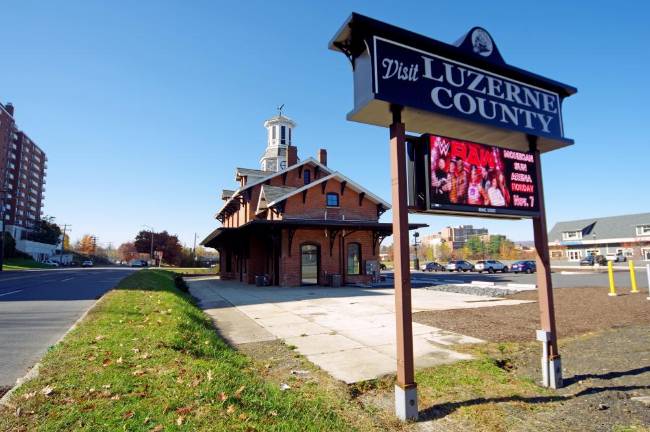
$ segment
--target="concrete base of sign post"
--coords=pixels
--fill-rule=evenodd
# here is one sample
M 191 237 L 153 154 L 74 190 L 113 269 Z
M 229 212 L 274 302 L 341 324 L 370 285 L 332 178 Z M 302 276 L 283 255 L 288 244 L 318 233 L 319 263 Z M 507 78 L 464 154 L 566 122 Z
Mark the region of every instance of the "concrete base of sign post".
M 561 358 L 557 357 L 549 361 L 549 387 L 554 389 L 558 389 L 563 387 L 563 382 L 561 364 Z
M 395 409 L 396 415 L 401 421 L 414 420 L 418 420 L 417 388 L 415 385 L 407 388 L 403 388 L 399 385 L 395 385 Z

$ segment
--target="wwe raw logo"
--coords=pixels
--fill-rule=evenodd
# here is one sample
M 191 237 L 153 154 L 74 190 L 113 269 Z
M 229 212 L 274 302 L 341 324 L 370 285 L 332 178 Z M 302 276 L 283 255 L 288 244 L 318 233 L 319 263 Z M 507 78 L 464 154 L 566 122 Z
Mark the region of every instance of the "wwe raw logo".
M 440 140 L 437 144 L 438 151 L 441 156 L 447 156 L 450 146 L 449 142 L 448 142 L 444 140 Z

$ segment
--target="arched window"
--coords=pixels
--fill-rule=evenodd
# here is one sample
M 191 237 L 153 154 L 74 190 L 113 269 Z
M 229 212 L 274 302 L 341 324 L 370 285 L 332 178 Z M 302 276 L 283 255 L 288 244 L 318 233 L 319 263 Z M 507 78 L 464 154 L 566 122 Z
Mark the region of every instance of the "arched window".
M 361 275 L 361 247 L 360 243 L 349 243 L 347 247 L 347 275 Z
M 336 193 L 329 192 L 331 193 L 327 193 L 326 198 L 326 203 L 327 207 L 339 207 L 339 195 Z

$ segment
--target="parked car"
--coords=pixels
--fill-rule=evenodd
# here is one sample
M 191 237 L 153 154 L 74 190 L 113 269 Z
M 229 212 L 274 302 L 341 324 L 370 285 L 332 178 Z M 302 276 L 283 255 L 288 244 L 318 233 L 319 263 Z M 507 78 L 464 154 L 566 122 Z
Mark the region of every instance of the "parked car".
M 130 263 L 130 267 L 147 267 L 148 263 L 144 260 L 138 259 L 132 259 Z
M 607 253 L 605 257 L 607 261 L 620 262 L 624 262 L 628 259 L 624 256 L 622 252 L 618 252 L 616 253 Z
M 92 267 L 94 264 L 92 260 L 86 260 L 82 262 L 81 266 L 84 267 Z
M 536 262 L 529 260 L 523 260 L 521 261 L 516 261 L 511 265 L 511 269 L 515 274 L 520 272 L 531 273 L 536 273 Z
M 445 267 L 442 265 L 436 262 L 428 262 L 421 266 L 421 270 L 430 272 L 437 271 L 444 271 Z
M 50 259 L 47 260 L 42 263 L 46 265 L 48 265 L 54 267 L 59 267 L 60 265 L 61 264 L 57 262 Z
M 580 260 L 580 266 L 593 266 L 597 264 L 600 265 L 607 265 L 607 259 L 602 255 L 589 255 Z
M 462 260 L 454 260 L 456 261 L 451 261 L 447 264 L 446 269 L 448 271 L 455 271 L 459 272 L 463 271 L 464 272 L 471 271 L 475 268 L 474 267 L 470 262 Z
M 493 273 L 497 271 L 504 273 L 508 273 L 508 267 L 499 261 L 493 260 L 482 260 L 477 262 L 475 266 L 474 265 L 475 270 L 481 273 L 486 270 L 488 273 Z

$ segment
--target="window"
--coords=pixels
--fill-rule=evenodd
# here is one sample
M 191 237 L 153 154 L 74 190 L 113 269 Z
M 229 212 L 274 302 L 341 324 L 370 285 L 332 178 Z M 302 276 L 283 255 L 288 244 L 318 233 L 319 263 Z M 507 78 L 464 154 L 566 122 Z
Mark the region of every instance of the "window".
M 347 275 L 357 275 L 361 274 L 361 248 L 359 243 L 350 243 L 347 247 Z
M 561 259 L 563 256 L 563 252 L 560 250 L 552 250 L 551 252 L 550 250 L 550 255 L 551 259 Z
M 309 170 L 305 170 L 303 173 L 304 184 L 306 185 L 310 183 L 311 179 L 311 171 Z
M 641 236 L 644 235 L 650 235 L 650 225 L 640 225 L 636 227 L 636 231 L 637 235 Z
M 642 259 L 646 261 L 650 261 L 650 248 L 644 248 L 640 251 L 642 251 Z
M 276 128 L 275 126 L 271 128 L 272 132 L 272 140 L 275 140 L 276 138 Z
M 581 239 L 582 237 L 582 231 L 573 231 L 569 232 L 563 232 L 562 235 L 564 240 L 574 240 Z
M 281 126 L 281 144 L 285 144 L 286 142 L 286 128 L 285 126 Z
M 580 260 L 582 255 L 582 251 L 578 250 L 568 250 L 567 252 L 567 256 L 570 261 L 576 261 Z
M 326 198 L 326 205 L 329 207 L 339 207 L 339 195 L 336 193 L 327 193 Z

